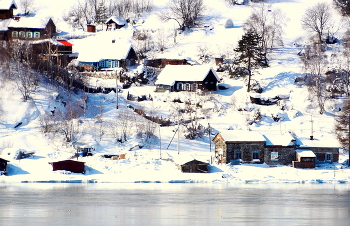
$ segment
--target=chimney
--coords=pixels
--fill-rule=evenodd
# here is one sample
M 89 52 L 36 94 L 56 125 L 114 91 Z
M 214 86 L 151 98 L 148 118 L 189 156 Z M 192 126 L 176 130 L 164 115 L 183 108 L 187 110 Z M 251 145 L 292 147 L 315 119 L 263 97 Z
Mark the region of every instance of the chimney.
M 310 140 L 313 140 L 315 138 L 312 136 L 310 136 Z

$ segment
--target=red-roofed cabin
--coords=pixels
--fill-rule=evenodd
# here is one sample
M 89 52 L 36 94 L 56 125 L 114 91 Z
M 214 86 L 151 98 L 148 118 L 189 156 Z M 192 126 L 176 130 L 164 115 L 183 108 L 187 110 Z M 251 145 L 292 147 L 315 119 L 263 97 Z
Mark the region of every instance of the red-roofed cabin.
M 71 60 L 77 58 L 72 55 L 72 50 L 73 44 L 65 40 L 49 40 L 45 39 L 47 40 L 39 40 L 32 43 L 33 51 L 34 53 L 43 59 L 47 59 L 48 55 L 50 54 L 54 62 L 58 63 L 62 66 L 64 67 L 68 65 Z

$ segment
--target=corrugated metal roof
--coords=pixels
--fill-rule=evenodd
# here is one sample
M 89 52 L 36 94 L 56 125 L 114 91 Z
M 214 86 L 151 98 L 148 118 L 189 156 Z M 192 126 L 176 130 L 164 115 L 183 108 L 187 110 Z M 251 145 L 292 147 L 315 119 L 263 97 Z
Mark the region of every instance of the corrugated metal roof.
M 58 42 L 66 46 L 73 46 L 73 44 L 65 40 L 57 40 Z

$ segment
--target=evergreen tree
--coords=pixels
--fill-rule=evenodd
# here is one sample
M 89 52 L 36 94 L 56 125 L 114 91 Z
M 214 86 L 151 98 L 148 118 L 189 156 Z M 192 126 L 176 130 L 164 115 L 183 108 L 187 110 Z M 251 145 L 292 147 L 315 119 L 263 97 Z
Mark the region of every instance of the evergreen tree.
M 343 147 L 348 149 L 349 154 L 349 158 L 348 163 L 350 167 L 350 99 L 348 99 L 343 107 L 342 112 L 334 119 L 336 120 L 335 125 L 335 131 L 337 138 Z
M 239 75 L 248 75 L 248 79 L 247 92 L 250 92 L 251 84 L 252 71 L 263 67 L 267 67 L 268 65 L 266 57 L 266 54 L 262 52 L 261 37 L 257 34 L 252 31 L 247 31 L 242 37 L 242 38 L 238 43 L 238 47 L 234 51 L 239 54 L 237 58 L 234 62 L 235 68 L 236 68 L 234 73 L 243 73 Z
M 105 21 L 107 18 L 107 9 L 103 1 L 101 2 L 100 2 L 96 11 L 96 19 L 95 19 L 97 24 L 99 24 L 103 25 Z

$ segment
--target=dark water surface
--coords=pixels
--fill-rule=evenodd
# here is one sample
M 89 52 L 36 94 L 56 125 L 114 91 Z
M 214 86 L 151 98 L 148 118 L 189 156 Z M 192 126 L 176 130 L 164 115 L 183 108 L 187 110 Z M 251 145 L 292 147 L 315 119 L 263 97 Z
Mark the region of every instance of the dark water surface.
M 346 184 L 128 184 L 0 184 L 0 225 L 75 225 L 212 225 L 336 225 L 350 225 L 350 185 Z

